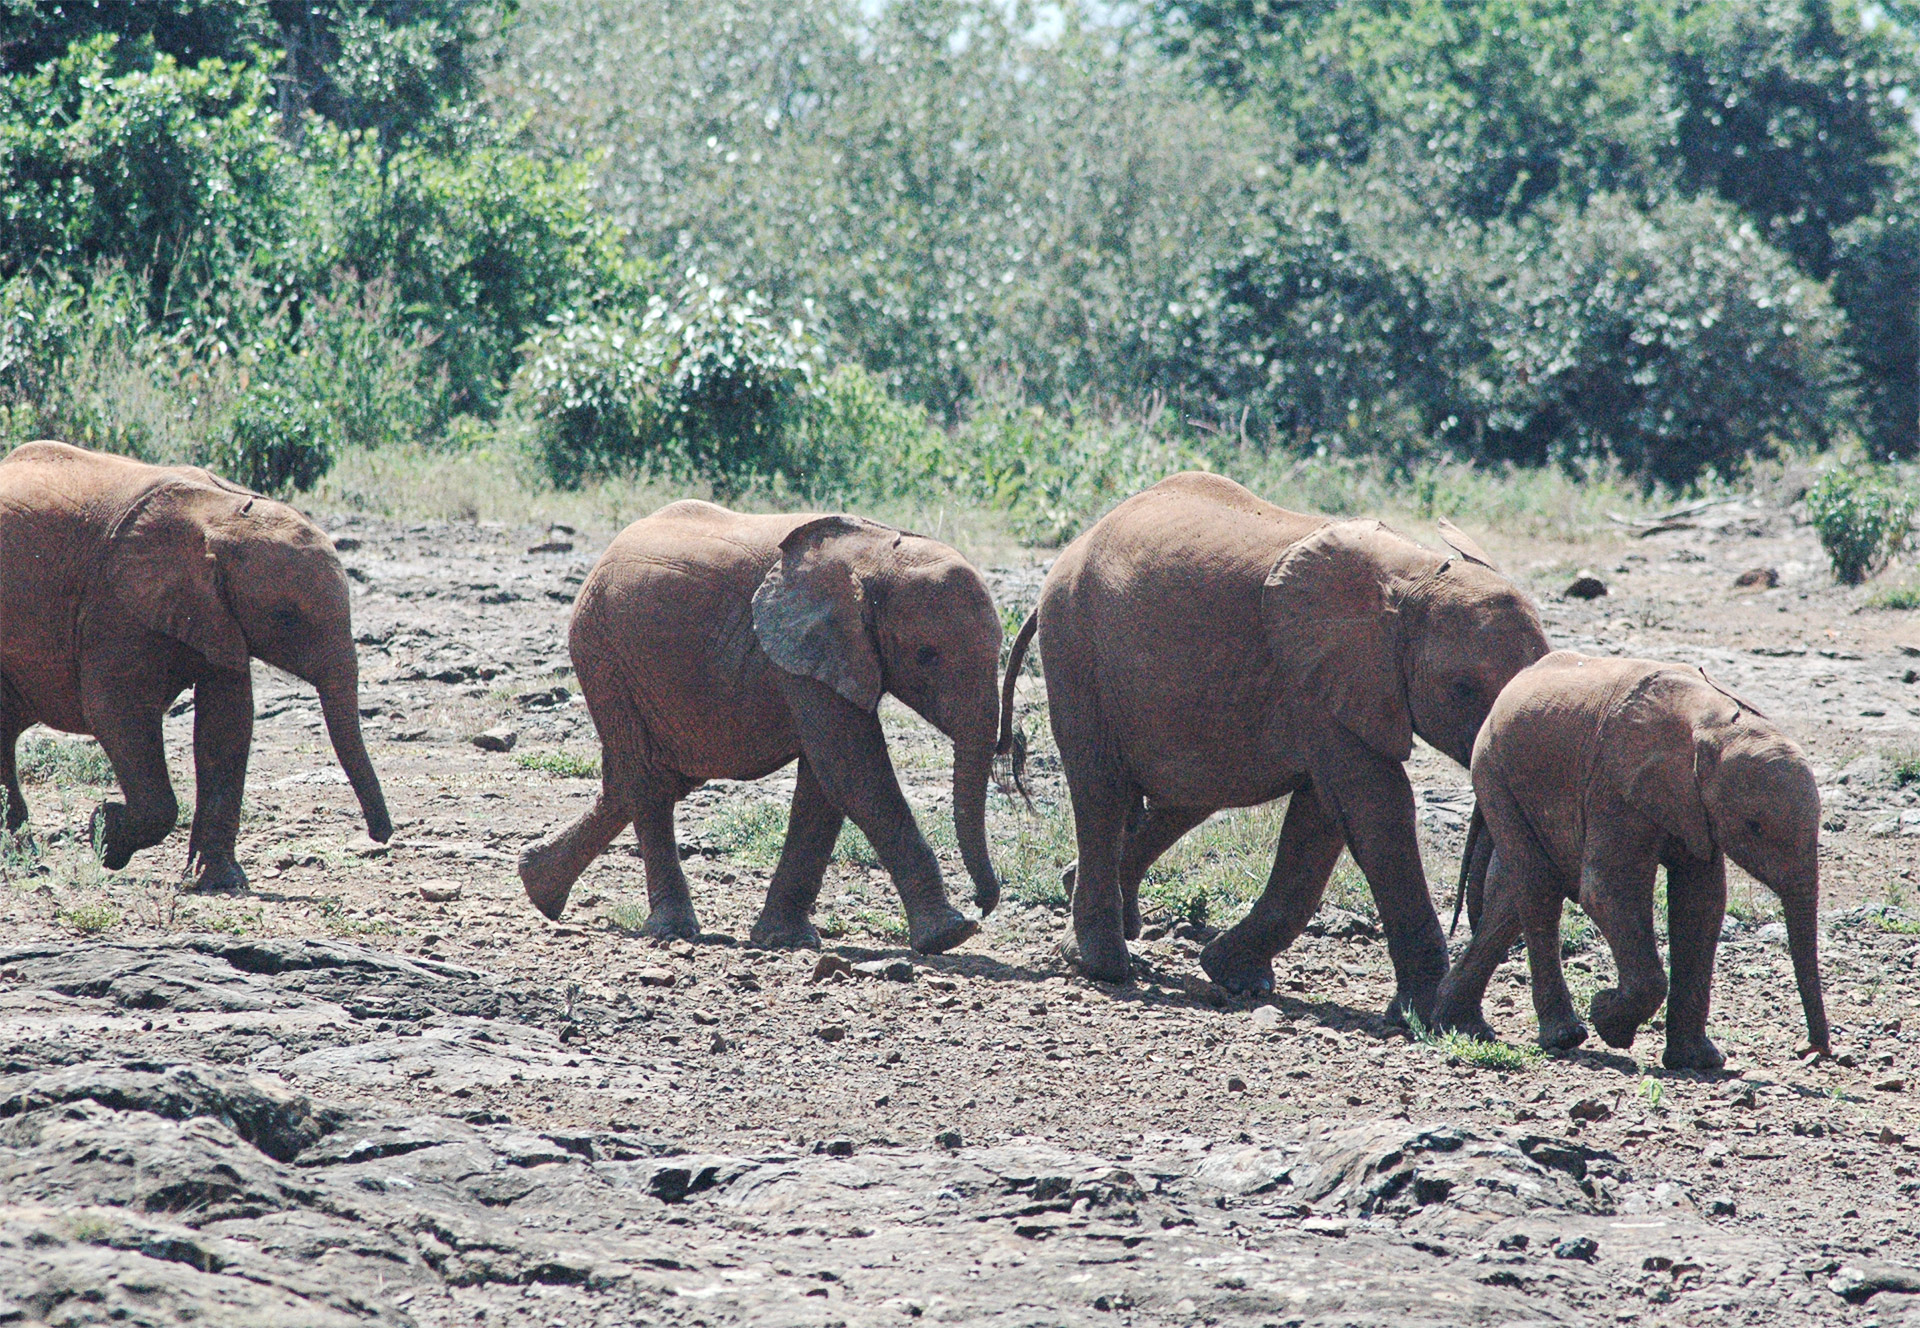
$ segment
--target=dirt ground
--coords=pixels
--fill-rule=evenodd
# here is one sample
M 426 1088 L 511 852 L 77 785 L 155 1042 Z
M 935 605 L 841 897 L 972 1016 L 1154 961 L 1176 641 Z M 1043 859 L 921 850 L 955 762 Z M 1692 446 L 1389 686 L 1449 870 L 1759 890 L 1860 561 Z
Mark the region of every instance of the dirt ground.
M 354 580 L 367 729 L 397 830 L 385 850 L 367 843 L 308 689 L 256 665 L 258 718 L 240 852 L 252 886 L 232 896 L 180 892 L 185 832 L 109 875 L 87 857 L 85 762 L 41 760 L 54 777 L 27 786 L 42 857 L 8 857 L 0 970 L 0 1322 L 527 1324 L 992 1322 L 1005 1324 L 1920 1323 L 1920 1063 L 1914 1048 L 1920 781 L 1900 782 L 1920 747 L 1920 614 L 1865 608 L 1867 591 L 1834 587 L 1813 537 L 1787 510 L 1756 499 L 1710 508 L 1671 530 L 1485 544 L 1536 596 L 1556 646 L 1696 662 L 1782 723 L 1810 752 L 1824 793 L 1824 970 L 1838 1056 L 1812 1064 L 1771 896 L 1737 874 L 1710 1029 L 1730 1059 L 1717 1077 L 1662 1072 L 1658 1022 L 1631 1051 L 1537 1055 L 1523 959 L 1509 959 L 1487 1001 L 1507 1053 L 1412 1038 L 1381 1021 L 1392 977 L 1362 889 L 1345 867 L 1319 924 L 1280 960 L 1270 1003 L 1226 998 L 1200 976 L 1196 954 L 1263 881 L 1279 818 L 1275 808 L 1218 818 L 1174 852 L 1153 881 L 1137 982 L 1119 990 L 1080 980 L 1061 961 L 1060 871 L 1073 849 L 1037 678 L 1020 690 L 1035 808 L 996 794 L 989 822 L 1008 897 L 975 939 L 950 956 L 909 956 L 890 885 L 859 844 L 844 842 L 820 902 L 829 955 L 759 952 L 744 944 L 773 862 L 792 774 L 701 789 L 680 810 L 688 874 L 707 935 L 661 947 L 635 937 L 646 894 L 630 834 L 583 877 L 557 926 L 528 906 L 512 870 L 519 849 L 586 807 L 597 746 L 568 668 L 564 626 L 576 588 L 612 533 L 325 518 Z M 948 753 L 932 731 L 888 701 L 894 760 L 960 899 L 967 893 L 947 817 Z M 1423 747 L 1411 766 L 1442 921 L 1470 801 L 1466 772 Z M 1569 975 L 1581 1004 L 1613 971 L 1589 927 L 1568 923 Z M 989 570 L 1008 616 L 1033 602 L 1046 561 Z M 166 730 L 183 804 L 191 801 L 191 710 L 185 697 Z M 1590 602 L 1560 593 L 1584 569 L 1610 587 Z M 471 738 L 504 727 L 512 750 L 483 751 Z M 1750 568 L 1773 568 L 1778 586 L 1735 587 Z

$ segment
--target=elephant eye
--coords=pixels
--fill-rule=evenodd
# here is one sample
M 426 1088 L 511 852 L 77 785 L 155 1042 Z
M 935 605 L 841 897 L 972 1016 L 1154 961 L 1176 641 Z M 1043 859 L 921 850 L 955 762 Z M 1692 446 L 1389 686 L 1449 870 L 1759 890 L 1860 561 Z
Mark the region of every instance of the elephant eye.
M 939 652 L 937 648 L 931 645 L 924 645 L 919 648 L 916 656 L 918 664 L 923 667 L 931 667 L 937 663 L 939 658 Z

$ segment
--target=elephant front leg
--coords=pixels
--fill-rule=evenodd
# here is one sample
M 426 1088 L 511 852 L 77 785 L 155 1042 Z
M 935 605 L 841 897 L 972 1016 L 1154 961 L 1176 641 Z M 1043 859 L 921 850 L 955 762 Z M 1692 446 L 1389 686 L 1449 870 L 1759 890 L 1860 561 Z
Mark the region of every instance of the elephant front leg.
M 1428 1021 L 1437 990 L 1447 968 L 1447 943 L 1432 902 L 1419 849 L 1412 789 L 1401 763 L 1370 748 L 1350 734 L 1337 728 L 1322 737 L 1322 747 L 1315 753 L 1312 775 L 1315 793 L 1342 831 L 1353 857 L 1368 882 L 1378 910 L 1395 972 L 1397 990 L 1386 1014 L 1396 1023 L 1410 1013 Z
M 1219 985 L 1240 994 L 1265 994 L 1274 990 L 1273 957 L 1297 939 L 1317 910 L 1345 841 L 1310 787 L 1292 794 L 1268 882 L 1260 897 L 1240 923 L 1208 945 L 1199 958 L 1205 972 Z
M 641 929 L 642 934 L 659 939 L 698 939 L 701 930 L 682 868 L 673 823 L 674 795 L 655 786 L 636 795 L 635 829 L 641 844 L 649 902 L 649 917 Z
M 819 948 L 821 938 L 810 920 L 826 870 L 846 818 L 829 803 L 805 756 L 799 761 L 786 838 L 761 914 L 750 932 L 751 944 L 764 948 Z
M 1489 856 L 1485 867 L 1478 916 L 1469 945 L 1450 968 L 1437 993 L 1433 1016 L 1434 1027 L 1442 1031 L 1456 1031 L 1478 1041 L 1499 1041 L 1483 1014 L 1484 995 L 1492 976 L 1525 929 L 1521 900 L 1528 886 L 1496 849 Z
M 815 679 L 784 673 L 777 679 L 786 697 L 802 751 L 827 803 L 859 827 L 894 880 L 907 917 L 911 947 L 919 953 L 938 954 L 956 947 L 975 934 L 979 927 L 948 902 L 938 859 L 922 835 L 898 783 L 877 714 L 860 708 Z
M 105 682 L 95 687 L 86 699 L 85 715 L 112 766 L 126 802 L 106 801 L 95 811 L 92 830 L 105 867 L 113 871 L 123 869 L 136 851 L 162 842 L 177 824 L 178 807 L 165 762 L 162 722 L 167 698 L 156 695 L 138 698 L 132 685 L 123 690 Z
M 1590 825 L 1583 863 L 1580 903 L 1609 942 L 1620 985 L 1596 992 L 1591 1005 L 1592 1023 L 1608 1046 L 1623 1050 L 1631 1047 L 1640 1025 L 1653 1016 L 1667 997 L 1668 983 L 1661 961 L 1652 916 L 1657 863 L 1651 853 L 1622 837 L 1613 818 Z
M 633 819 L 623 804 L 605 785 L 589 811 L 562 830 L 522 850 L 517 871 L 530 902 L 548 919 L 557 920 L 563 911 L 573 883 L 586 868 Z
M 1713 1072 L 1724 1068 L 1726 1058 L 1706 1034 L 1717 945 L 1723 923 L 1727 894 L 1724 859 L 1717 851 L 1709 861 L 1669 866 L 1667 875 L 1671 980 L 1667 1014 L 1667 1039 L 1662 1063 L 1669 1069 Z
M 245 888 L 248 878 L 238 863 L 235 853 L 253 725 L 253 701 L 250 673 L 217 669 L 200 679 L 195 686 L 194 741 L 196 780 L 196 807 L 189 838 L 189 863 L 198 889 L 220 890 Z
M 17 771 L 17 741 L 27 725 L 24 709 L 5 680 L 0 677 L 0 799 L 4 799 L 5 809 L 4 825 L 7 832 L 17 832 L 27 822 L 28 814 Z

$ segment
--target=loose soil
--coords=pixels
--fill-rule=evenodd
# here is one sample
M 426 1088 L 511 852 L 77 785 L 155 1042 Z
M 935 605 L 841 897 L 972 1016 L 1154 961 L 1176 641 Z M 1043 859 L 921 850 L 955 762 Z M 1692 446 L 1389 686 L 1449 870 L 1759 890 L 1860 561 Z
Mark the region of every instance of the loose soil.
M 60 776 L 27 786 L 42 857 L 8 859 L 0 972 L 0 1323 L 889 1324 L 915 1319 L 1008 1324 L 1920 1323 L 1920 1181 L 1914 891 L 1920 783 L 1901 781 L 1920 745 L 1920 616 L 1865 608 L 1867 591 L 1834 587 L 1811 534 L 1785 511 L 1750 499 L 1646 536 L 1628 529 L 1574 543 L 1484 540 L 1537 597 L 1556 646 L 1696 662 L 1778 720 L 1809 749 L 1824 791 L 1824 969 L 1838 1057 L 1811 1063 L 1772 897 L 1737 874 L 1710 1029 L 1730 1058 L 1720 1076 L 1662 1072 L 1658 1022 L 1632 1050 L 1536 1055 L 1524 963 L 1517 953 L 1494 980 L 1487 1013 L 1514 1050 L 1501 1056 L 1387 1027 L 1390 965 L 1350 868 L 1316 927 L 1275 964 L 1281 990 L 1268 1002 L 1228 999 L 1199 975 L 1197 952 L 1259 885 L 1279 822 L 1272 810 L 1221 817 L 1152 881 L 1136 982 L 1120 990 L 1080 980 L 1061 959 L 1060 873 L 1073 849 L 1037 678 L 1021 684 L 1033 806 L 996 794 L 990 827 L 1009 896 L 971 943 L 937 959 L 908 954 L 887 877 L 849 836 L 821 898 L 827 953 L 759 952 L 744 944 L 773 863 L 792 774 L 701 789 L 679 811 L 689 879 L 707 933 L 696 943 L 643 941 L 644 878 L 629 835 L 582 878 L 560 925 L 535 915 L 512 872 L 519 849 L 585 808 L 597 746 L 568 669 L 564 628 L 575 590 L 612 533 L 328 519 L 354 579 L 368 732 L 397 828 L 391 846 L 366 843 L 310 691 L 263 668 L 241 856 L 252 886 L 232 896 L 181 892 L 184 832 L 112 875 L 85 853 L 85 818 L 102 791 Z M 963 898 L 948 816 L 948 752 L 932 731 L 890 701 L 883 712 L 902 779 Z M 1410 767 L 1442 920 L 1471 801 L 1465 772 L 1423 747 Z M 1581 1000 L 1611 981 L 1612 959 L 1587 926 L 1568 923 L 1569 975 Z M 191 799 L 191 708 L 184 697 L 166 732 L 183 803 Z M 1003 607 L 1032 603 L 1045 562 L 991 570 Z M 1578 570 L 1595 571 L 1610 593 L 1587 602 L 1560 596 Z M 1780 584 L 1737 589 L 1737 574 L 1770 566 Z M 512 750 L 482 751 L 472 736 L 505 728 Z

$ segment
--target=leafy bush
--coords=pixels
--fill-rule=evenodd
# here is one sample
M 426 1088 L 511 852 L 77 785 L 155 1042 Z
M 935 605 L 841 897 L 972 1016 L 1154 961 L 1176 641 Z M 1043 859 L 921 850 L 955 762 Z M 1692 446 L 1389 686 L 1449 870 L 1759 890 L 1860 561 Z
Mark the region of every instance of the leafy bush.
M 1916 509 L 1915 500 L 1879 472 L 1869 467 L 1841 467 L 1826 472 L 1805 495 L 1808 515 L 1841 583 L 1858 585 L 1909 542 Z
M 618 311 L 588 316 L 564 314 L 530 343 L 519 383 L 537 423 L 538 447 L 554 482 L 570 487 L 591 471 L 636 464 L 688 469 L 710 479 L 722 493 L 784 473 L 805 484 L 805 467 L 789 447 L 790 437 L 817 449 L 822 436 L 801 423 L 805 393 L 816 369 L 819 351 L 797 319 L 783 329 L 768 315 L 765 302 L 751 291 L 738 298 L 699 272 L 690 274 L 673 301 L 655 295 L 639 319 Z
M 311 488 L 328 470 L 342 441 L 336 416 L 321 403 L 287 384 L 269 380 L 257 383 L 236 405 L 227 434 L 210 459 L 214 469 L 241 484 L 270 494 Z

